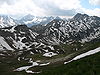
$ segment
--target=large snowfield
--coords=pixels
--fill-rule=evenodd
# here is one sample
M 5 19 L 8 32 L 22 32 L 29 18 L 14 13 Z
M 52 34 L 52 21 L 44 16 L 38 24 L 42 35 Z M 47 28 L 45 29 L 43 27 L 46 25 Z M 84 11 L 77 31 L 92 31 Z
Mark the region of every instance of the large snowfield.
M 100 47 L 99 47 L 93 50 L 91 50 L 85 53 L 81 54 L 77 56 L 71 60 L 63 63 L 66 64 L 72 61 L 77 60 L 90 55 L 100 52 Z

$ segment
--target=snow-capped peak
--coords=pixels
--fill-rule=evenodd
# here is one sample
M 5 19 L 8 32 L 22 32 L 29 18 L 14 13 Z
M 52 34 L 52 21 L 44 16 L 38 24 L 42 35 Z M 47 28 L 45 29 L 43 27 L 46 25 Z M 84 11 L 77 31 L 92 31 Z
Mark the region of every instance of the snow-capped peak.
M 8 27 L 13 26 L 17 25 L 16 24 L 15 20 L 9 16 L 5 15 L 0 15 L 0 28 Z
M 36 17 L 30 14 L 29 14 L 25 16 L 20 20 L 23 21 L 30 21 L 34 19 L 32 18 Z
M 40 25 L 38 24 L 44 25 L 48 23 L 55 18 L 51 16 L 49 17 L 41 16 L 43 17 L 38 16 L 34 16 L 29 14 L 25 16 L 20 20 L 21 24 L 25 24 L 30 27 L 31 26 L 36 25 Z

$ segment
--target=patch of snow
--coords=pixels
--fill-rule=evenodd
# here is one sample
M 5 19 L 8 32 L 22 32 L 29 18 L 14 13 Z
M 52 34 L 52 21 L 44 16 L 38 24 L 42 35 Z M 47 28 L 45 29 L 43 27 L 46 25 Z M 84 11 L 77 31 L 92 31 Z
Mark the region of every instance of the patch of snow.
M 45 66 L 50 64 L 50 62 L 47 63 L 38 65 L 41 66 Z
M 31 51 L 30 50 L 30 54 L 34 55 L 35 54 Z
M 15 71 L 21 71 L 26 70 L 32 67 L 33 66 L 23 66 L 25 67 L 16 68 L 18 69 L 14 70 Z
M 0 55 L 2 56 L 6 56 L 5 55 L 1 53 Z
M 43 56 L 47 57 L 51 57 L 59 54 L 51 52 L 49 52 L 47 53 L 43 54 Z
M 18 57 L 18 61 L 20 61 L 20 57 Z
M 25 34 L 25 32 L 20 31 L 21 34 Z
M 40 65 L 36 62 L 33 62 L 31 66 L 26 66 L 15 69 L 14 71 L 21 71 L 25 70 L 26 72 L 29 68 Z
M 71 60 L 69 61 L 63 63 L 66 64 L 72 62 L 74 60 Z
M 33 63 L 33 62 L 32 58 L 30 58 L 28 63 Z
M 45 46 L 43 45 L 45 44 L 41 43 L 35 48 L 39 48 L 41 46 Z
M 44 50 L 43 51 L 48 52 L 50 51 L 46 50 L 42 49 Z
M 37 62 L 33 62 L 32 64 L 32 68 L 34 66 L 38 66 L 39 64 Z
M 10 32 L 14 33 L 13 32 L 17 30 L 13 29 L 17 26 L 13 26 L 10 30 Z
M 54 50 L 54 47 L 50 46 L 47 46 L 52 50 Z
M 34 72 L 30 70 L 27 70 L 26 73 L 32 73 L 32 74 L 36 73 L 37 74 L 42 72 Z
M 40 60 L 35 61 L 38 62 L 38 63 L 42 61 Z
M 34 67 L 35 66 L 45 66 L 50 64 L 50 62 L 48 63 L 42 64 L 36 63 L 41 61 L 39 61 L 33 62 L 32 58 L 30 58 L 29 63 L 33 63 L 32 64 L 31 66 L 25 66 L 18 68 L 12 71 L 25 71 L 27 73 L 41 73 L 39 72 L 34 72 L 30 70 L 27 69 Z

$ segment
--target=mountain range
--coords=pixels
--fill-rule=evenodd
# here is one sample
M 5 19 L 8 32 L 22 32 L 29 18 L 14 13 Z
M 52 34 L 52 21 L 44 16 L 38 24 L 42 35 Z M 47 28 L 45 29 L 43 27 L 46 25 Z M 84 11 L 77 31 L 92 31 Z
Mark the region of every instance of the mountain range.
M 30 14 L 27 15 L 18 20 L 11 17 L 7 15 L 0 15 L 0 28 L 11 27 L 9 26 L 19 25 L 23 25 L 24 24 L 28 26 L 29 27 L 33 26 L 34 25 L 46 25 L 47 24 L 54 19 L 61 19 L 61 18 L 57 16 L 57 17 L 50 16 L 50 17 L 43 16 L 43 17 L 38 16 L 34 16 Z
M 43 19 L 49 18 L 48 19 L 50 20 L 44 20 L 47 22 L 43 24 L 44 21 L 40 22 L 35 25 L 33 24 L 34 25 L 30 28 L 25 25 L 18 25 L 16 26 L 17 23 L 11 18 L 5 17 L 7 19 L 3 19 L 1 15 L 1 21 L 6 20 L 7 23 L 2 22 L 0 22 L 5 24 L 7 25 L 0 24 L 3 26 L 1 27 L 5 26 L 6 28 L 1 28 L 0 31 L 0 50 L 21 50 L 23 49 L 30 50 L 34 48 L 35 50 L 33 51 L 41 53 L 42 52 L 49 52 L 51 51 L 60 53 L 59 52 L 63 53 L 63 49 L 58 50 L 60 49 L 54 46 L 56 45 L 65 44 L 77 42 L 83 43 L 88 42 L 96 41 L 100 40 L 100 18 L 96 16 L 89 16 L 85 14 L 81 14 L 79 13 L 74 16 L 74 17 L 70 19 L 65 21 L 65 20 L 57 18 L 53 19 L 53 17 L 44 17 Z M 21 19 L 28 23 L 29 21 L 27 20 L 32 20 L 34 17 L 35 16 L 27 15 L 31 17 L 26 18 L 24 18 L 28 16 L 26 16 L 23 18 Z M 12 22 L 8 25 L 9 22 Z M 11 25 L 10 26 L 10 27 L 7 26 Z M 12 25 L 13 22 L 13 26 Z M 37 25 L 38 24 L 40 25 Z M 47 25 L 44 25 L 45 24 Z M 56 51 L 53 51 L 54 50 Z
M 62 42 L 62 44 L 66 43 L 64 44 L 71 42 L 69 43 L 76 42 L 80 42 L 82 43 L 91 41 L 95 39 L 99 39 L 100 37 L 100 18 L 96 16 L 89 16 L 85 14 L 81 14 L 80 13 L 76 14 L 73 18 L 66 21 L 65 21 L 62 19 L 59 20 L 55 19 L 47 24 L 46 26 L 33 26 L 32 29 L 33 31 L 39 33 L 37 34 L 41 34 L 41 35 L 37 37 L 40 38 L 42 37 L 42 41 L 43 41 L 53 44 L 61 44 Z

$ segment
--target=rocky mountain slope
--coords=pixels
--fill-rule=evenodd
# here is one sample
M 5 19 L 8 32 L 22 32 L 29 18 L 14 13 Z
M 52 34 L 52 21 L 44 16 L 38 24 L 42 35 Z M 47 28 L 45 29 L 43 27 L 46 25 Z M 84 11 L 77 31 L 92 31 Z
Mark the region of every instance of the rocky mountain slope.
M 42 41 L 48 42 L 50 44 L 61 44 L 61 43 L 63 44 L 75 42 L 81 42 L 79 43 L 89 42 L 95 40 L 99 40 L 100 38 L 100 18 L 96 16 L 89 16 L 85 14 L 81 14 L 79 13 L 75 15 L 72 19 L 65 21 L 61 19 L 59 20 L 54 19 L 54 20 L 50 22 L 45 26 L 34 26 L 32 27 L 33 31 L 34 31 L 40 34 L 38 37 L 39 38 L 43 37 L 42 38 Z
M 21 50 L 25 51 L 29 51 L 29 52 L 34 54 L 35 53 L 42 53 L 51 52 L 55 52 L 59 54 L 60 53 L 64 51 L 58 47 L 58 50 L 55 45 L 55 47 L 51 45 L 45 44 L 46 43 L 39 41 L 42 39 L 37 39 L 37 36 L 40 34 L 38 34 L 35 32 L 34 32 L 29 28 L 25 25 L 17 25 L 19 26 L 15 26 L 6 28 L 1 28 L 0 31 L 0 50 L 11 50 L 16 51 L 17 49 L 17 51 Z
M 50 22 L 44 26 L 42 25 L 34 25 L 30 28 L 29 28 L 25 25 L 11 26 L 13 27 L 1 28 L 0 31 L 0 50 L 29 50 L 33 52 L 34 53 L 41 53 L 52 52 L 60 54 L 58 53 L 63 53 L 64 51 L 62 47 L 59 46 L 62 44 L 69 44 L 77 42 L 83 43 L 88 42 L 96 41 L 100 41 L 100 18 L 96 16 L 89 16 L 85 14 L 83 14 L 77 13 L 73 18 L 66 21 L 62 19 L 55 19 Z

